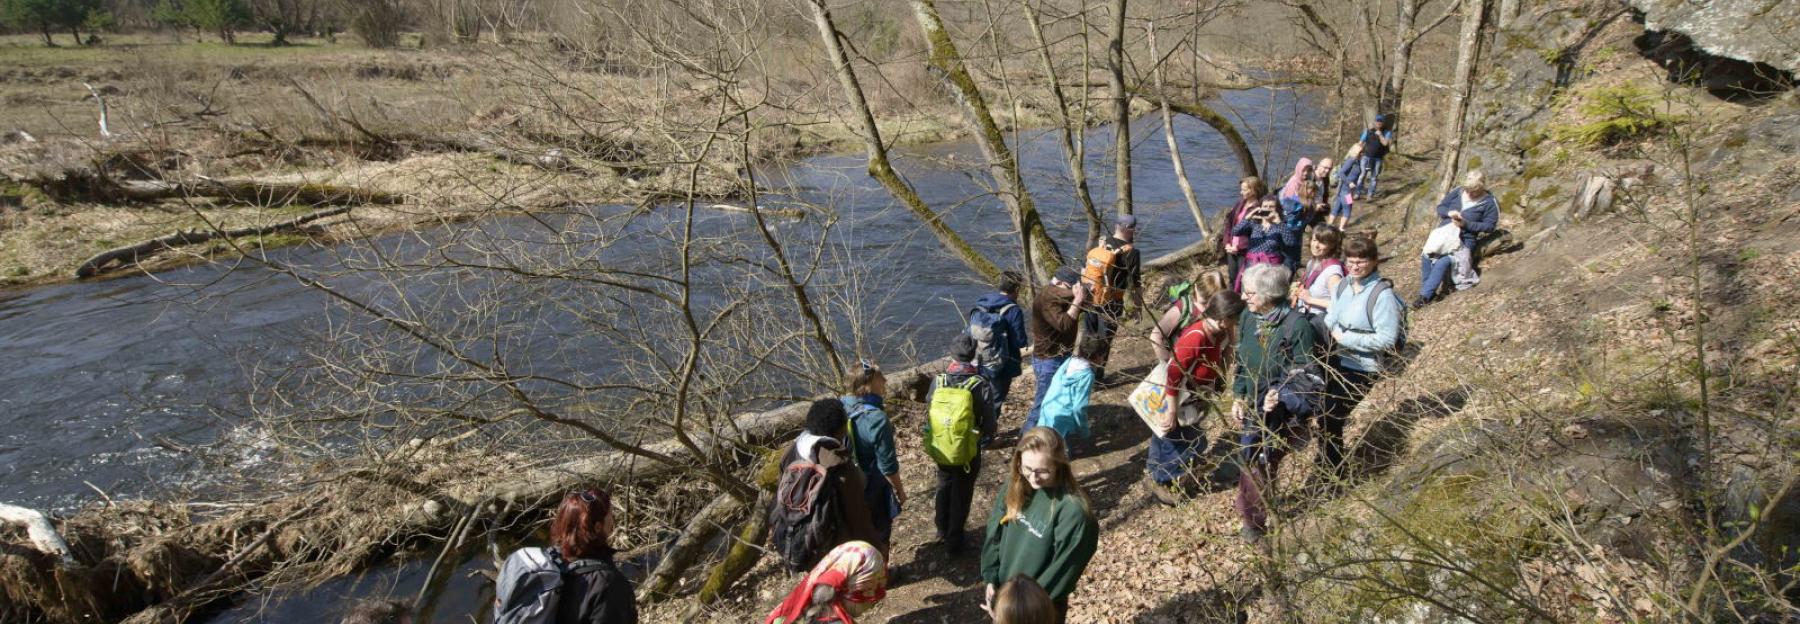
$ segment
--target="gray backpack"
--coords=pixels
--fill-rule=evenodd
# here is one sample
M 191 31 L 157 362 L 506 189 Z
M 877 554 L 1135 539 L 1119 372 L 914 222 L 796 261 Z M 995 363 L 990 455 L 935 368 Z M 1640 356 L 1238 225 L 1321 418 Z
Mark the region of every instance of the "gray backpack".
M 495 624 L 553 624 L 556 620 L 565 574 L 575 573 L 598 562 L 579 560 L 570 565 L 565 563 L 555 549 L 530 547 L 518 550 L 508 557 L 502 566 L 497 582 Z

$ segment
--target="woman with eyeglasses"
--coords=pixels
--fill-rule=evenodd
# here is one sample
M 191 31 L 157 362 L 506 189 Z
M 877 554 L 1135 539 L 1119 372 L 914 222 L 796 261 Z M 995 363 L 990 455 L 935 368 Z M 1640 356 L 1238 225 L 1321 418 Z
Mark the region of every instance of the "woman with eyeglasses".
M 591 624 L 634 624 L 638 621 L 632 585 L 614 563 L 610 538 L 615 528 L 610 495 L 599 488 L 588 488 L 567 494 L 558 507 L 550 527 L 550 548 L 523 548 L 509 556 L 501 571 L 496 592 L 496 619 L 503 615 L 519 617 L 548 611 L 555 614 L 552 621 Z M 547 593 L 537 570 L 560 570 L 561 585 L 553 605 L 540 602 Z
M 1321 428 L 1320 461 L 1332 474 L 1341 476 L 1343 466 L 1342 433 L 1351 412 L 1366 395 L 1400 345 L 1406 310 L 1392 284 L 1379 274 L 1380 256 L 1378 246 L 1371 237 L 1352 237 L 1344 246 L 1348 273 L 1343 285 L 1336 288 L 1324 320 L 1331 340 L 1337 347 L 1333 353 Z
M 997 587 L 1017 575 L 1026 575 L 1043 587 L 1055 605 L 1058 623 L 1066 621 L 1070 596 L 1096 550 L 1099 529 L 1086 494 L 1077 483 L 1062 439 L 1053 429 L 1038 427 L 1028 430 L 1016 446 L 1007 483 L 996 496 L 981 557 L 981 572 L 988 592 L 983 608 L 991 611 Z

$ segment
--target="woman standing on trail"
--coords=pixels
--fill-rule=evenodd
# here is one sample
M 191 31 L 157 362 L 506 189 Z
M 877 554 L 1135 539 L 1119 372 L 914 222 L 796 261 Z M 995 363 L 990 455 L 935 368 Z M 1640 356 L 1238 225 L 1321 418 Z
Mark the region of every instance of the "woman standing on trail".
M 1201 318 L 1205 311 L 1207 301 L 1216 293 L 1226 289 L 1229 283 L 1226 274 L 1215 266 L 1203 272 L 1188 284 L 1187 289 L 1168 307 L 1152 329 L 1151 343 L 1158 362 L 1167 361 L 1171 356 L 1171 349 L 1181 330 Z
M 1311 255 L 1304 277 L 1294 286 L 1293 299 L 1297 308 L 1310 317 L 1323 315 L 1330 305 L 1334 293 L 1345 274 L 1341 252 L 1343 236 L 1339 230 L 1321 227 L 1314 230 L 1311 239 Z
M 851 450 L 858 466 L 866 477 L 864 496 L 879 542 L 891 552 L 892 522 L 908 499 L 901 479 L 893 426 L 883 407 L 886 380 L 879 368 L 862 361 L 860 371 L 847 376 L 846 383 L 848 394 L 840 398 L 850 420 Z
M 1261 540 L 1267 525 L 1267 509 L 1264 497 L 1286 452 L 1304 444 L 1307 413 L 1295 413 L 1281 402 L 1284 395 L 1278 388 L 1297 370 L 1312 363 L 1315 338 L 1313 326 L 1288 305 L 1290 274 L 1283 266 L 1257 266 L 1245 273 L 1243 295 L 1247 306 L 1239 322 L 1232 389 L 1235 399 L 1231 413 L 1244 426 L 1240 443 L 1243 449 L 1237 505 L 1244 522 L 1243 537 L 1253 543 Z
M 1241 292 L 1245 275 L 1253 266 L 1264 265 L 1286 266 L 1288 248 L 1298 246 L 1298 235 L 1282 221 L 1278 200 L 1272 196 L 1265 196 L 1251 213 L 1234 227 L 1232 234 L 1245 237 L 1249 240 L 1242 266 L 1233 287 Z
M 998 585 L 1021 573 L 1040 583 L 1057 609 L 1056 623 L 1066 621 L 1069 598 L 1097 548 L 1099 529 L 1087 496 L 1076 481 L 1062 439 L 1051 429 L 1039 427 L 1029 430 L 1018 443 L 1012 458 L 1010 476 L 996 496 L 981 557 L 981 573 L 987 587 L 987 603 L 992 605 Z
M 837 546 L 815 566 L 765 620 L 763 624 L 809 624 L 829 622 L 835 624 L 854 624 L 854 617 L 860 615 L 884 598 L 888 579 L 885 558 L 879 550 L 867 542 L 851 541 Z
M 1179 503 L 1178 480 L 1186 474 L 1194 455 L 1205 448 L 1205 432 L 1199 426 L 1208 392 L 1217 390 L 1224 377 L 1225 363 L 1229 358 L 1231 341 L 1236 337 L 1236 326 L 1245 306 L 1239 294 L 1222 290 L 1210 298 L 1202 318 L 1182 329 L 1167 365 L 1165 393 L 1173 402 L 1185 390 L 1188 394 L 1187 401 L 1173 412 L 1176 421 L 1163 423 L 1170 428 L 1165 436 L 1151 436 L 1146 463 L 1147 473 L 1154 485 L 1152 492 L 1160 502 L 1171 505 Z
M 1238 202 L 1226 213 L 1226 219 L 1221 234 L 1223 241 L 1221 250 L 1228 270 L 1227 283 L 1235 284 L 1238 280 L 1244 258 L 1250 246 L 1249 236 L 1233 234 L 1237 225 L 1247 219 L 1250 212 L 1258 206 L 1262 198 L 1268 194 L 1268 189 L 1261 179 L 1255 176 L 1248 176 L 1240 180 Z

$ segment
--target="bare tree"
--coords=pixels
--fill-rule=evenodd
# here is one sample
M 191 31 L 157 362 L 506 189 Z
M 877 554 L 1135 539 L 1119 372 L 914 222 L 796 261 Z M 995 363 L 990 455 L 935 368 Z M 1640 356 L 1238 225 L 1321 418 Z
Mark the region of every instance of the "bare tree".
M 1114 147 L 1115 172 L 1114 181 L 1116 190 L 1115 207 L 1119 216 L 1133 213 L 1131 175 L 1130 101 L 1125 82 L 1125 23 L 1129 0 L 1113 0 L 1111 7 L 1111 19 L 1108 37 L 1108 85 L 1112 101 L 1115 142 Z
M 1426 199 L 1433 202 L 1447 194 L 1455 184 L 1455 179 L 1460 167 L 1463 139 L 1463 125 L 1472 91 L 1481 40 L 1481 32 L 1491 0 L 1466 0 L 1463 5 L 1464 12 L 1459 38 L 1457 62 L 1454 81 L 1451 87 L 1451 100 L 1446 108 L 1441 136 L 1447 141 L 1440 160 L 1435 193 Z M 1403 229 L 1409 227 L 1413 210 L 1408 209 L 1403 220 Z

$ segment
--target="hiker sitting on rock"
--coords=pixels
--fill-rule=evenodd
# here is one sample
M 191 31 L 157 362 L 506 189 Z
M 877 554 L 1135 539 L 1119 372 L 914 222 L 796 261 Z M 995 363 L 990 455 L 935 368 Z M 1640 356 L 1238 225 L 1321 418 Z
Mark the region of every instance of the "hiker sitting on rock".
M 1462 186 L 1451 191 L 1437 206 L 1440 228 L 1453 224 L 1460 230 L 1460 246 L 1450 253 L 1421 254 L 1421 286 L 1413 307 L 1418 308 L 1437 300 L 1446 277 L 1452 278 L 1455 289 L 1459 291 L 1474 287 L 1480 282 L 1474 263 L 1477 234 L 1494 231 L 1498 225 L 1499 209 L 1497 201 L 1487 188 L 1483 171 L 1471 170 L 1466 175 Z

